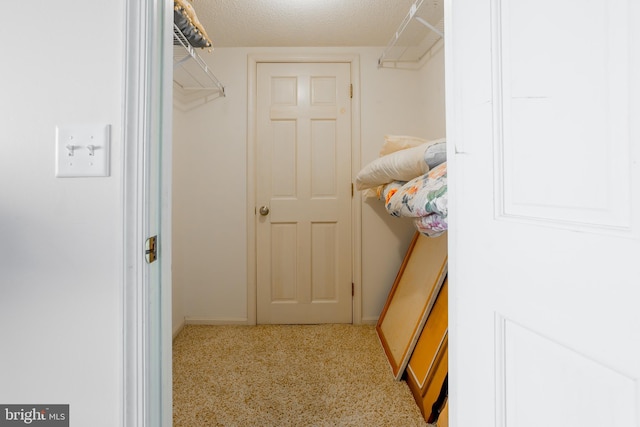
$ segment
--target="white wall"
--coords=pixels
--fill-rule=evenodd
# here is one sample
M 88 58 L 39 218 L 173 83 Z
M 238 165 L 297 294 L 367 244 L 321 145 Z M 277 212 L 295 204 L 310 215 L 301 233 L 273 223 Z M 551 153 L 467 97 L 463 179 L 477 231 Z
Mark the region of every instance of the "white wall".
M 3 62 L 0 83 L 0 148 L 0 283 L 0 403 L 70 403 L 71 426 L 119 426 L 121 417 L 122 335 L 122 203 L 121 144 L 122 124 L 124 0 L 90 1 L 59 0 L 55 2 L 44 1 L 12 2 L 10 9 L 0 17 Z M 54 138 L 56 125 L 89 122 L 112 124 L 112 173 L 108 178 L 54 178 Z
M 215 49 L 215 55 L 220 61 L 213 63 L 213 70 L 226 87 L 227 97 L 218 99 L 178 117 L 178 129 L 174 130 L 173 154 L 174 166 L 173 187 L 173 286 L 179 288 L 183 306 L 183 315 L 190 318 L 207 319 L 236 323 L 245 321 L 247 314 L 247 246 L 246 213 L 247 94 L 246 80 L 247 61 L 246 52 L 239 49 Z
M 184 170 L 188 168 L 188 160 L 184 160 L 183 152 L 184 136 L 189 130 L 185 122 L 185 116 L 183 112 L 174 108 L 173 113 L 173 144 L 177 147 L 181 147 L 177 150 L 173 149 L 172 154 L 172 158 L 174 165 L 174 170 Z M 182 246 L 188 246 L 188 242 L 184 242 L 184 239 L 187 235 L 184 230 L 189 223 L 189 219 L 184 214 L 189 212 L 186 208 L 185 198 L 189 193 L 182 190 L 176 192 L 174 187 L 172 204 L 176 207 L 185 207 L 172 212 L 172 228 L 182 230 L 180 233 L 172 233 L 172 248 L 176 245 L 175 238 L 183 239 Z M 174 338 L 184 325 L 184 319 L 186 315 L 183 296 L 184 290 L 184 286 L 177 282 L 172 282 L 172 331 Z M 172 275 L 177 276 L 181 268 L 184 268 L 185 261 L 185 257 L 180 255 L 180 251 L 172 250 Z M 174 174 L 171 181 L 176 181 Z M 175 186 L 175 182 L 172 182 L 172 186 Z
M 421 70 L 377 69 L 377 60 L 383 48 L 321 49 L 268 49 L 218 48 L 211 54 L 202 54 L 226 87 L 227 97 L 218 99 L 184 114 L 176 113 L 180 135 L 177 130 L 174 139 L 174 210 L 173 285 L 180 293 L 181 314 L 195 321 L 228 322 L 245 322 L 247 315 L 247 233 L 246 229 L 247 147 L 247 55 L 253 53 L 359 53 L 361 69 L 361 154 L 363 165 L 376 158 L 385 134 L 407 134 L 429 138 L 444 137 L 444 63 L 442 50 Z M 362 310 L 364 322 L 376 322 L 414 231 L 409 221 L 389 216 L 378 200 L 363 202 L 362 220 L 363 240 L 363 289 Z
M 367 79 L 363 69 L 362 108 L 362 166 L 377 158 L 385 134 L 412 135 L 429 139 L 445 137 L 444 88 L 444 52 L 440 49 L 420 70 L 396 69 L 373 69 L 373 64 L 369 64 Z M 389 215 L 380 201 L 374 198 L 363 200 L 362 219 L 362 270 L 363 294 L 362 309 L 364 322 L 375 323 L 382 309 L 415 230 L 409 219 L 393 217 Z M 381 50 L 375 48 L 372 52 L 376 60 Z

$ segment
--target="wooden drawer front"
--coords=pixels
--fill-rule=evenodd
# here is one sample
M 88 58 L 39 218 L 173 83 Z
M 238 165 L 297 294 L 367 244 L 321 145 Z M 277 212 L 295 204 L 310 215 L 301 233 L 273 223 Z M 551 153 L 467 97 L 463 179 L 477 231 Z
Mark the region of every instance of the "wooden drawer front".
M 434 305 L 430 313 L 409 361 L 408 368 L 410 371 L 409 375 L 414 375 L 416 382 L 422 387 L 428 376 L 430 370 L 438 352 L 442 345 L 447 334 L 448 324 L 448 281 L 445 280 Z
M 408 364 L 406 379 L 417 403 L 426 419 L 430 417 L 432 410 L 432 405 L 437 401 L 445 378 L 448 372 L 448 336 L 447 332 L 448 324 L 447 308 L 448 300 L 448 283 L 446 279 L 419 338 Z M 444 425 L 441 421 L 438 425 Z

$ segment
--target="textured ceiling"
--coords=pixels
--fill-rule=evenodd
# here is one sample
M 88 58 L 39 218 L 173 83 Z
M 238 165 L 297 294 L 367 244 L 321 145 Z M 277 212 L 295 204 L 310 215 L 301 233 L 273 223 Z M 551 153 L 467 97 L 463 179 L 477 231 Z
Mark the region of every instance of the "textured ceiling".
M 193 0 L 193 5 L 199 19 L 213 41 L 214 47 L 285 47 L 302 46 L 306 47 L 323 46 L 386 46 L 407 14 L 414 0 Z

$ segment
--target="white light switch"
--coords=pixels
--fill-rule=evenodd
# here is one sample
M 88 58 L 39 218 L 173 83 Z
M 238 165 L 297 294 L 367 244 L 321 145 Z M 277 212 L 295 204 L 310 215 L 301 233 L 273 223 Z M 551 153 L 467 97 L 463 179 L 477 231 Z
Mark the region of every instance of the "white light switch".
M 109 167 L 110 153 L 109 147 L 110 137 L 110 125 L 99 124 L 95 125 L 61 126 L 56 127 L 56 177 L 102 177 L 110 175 Z

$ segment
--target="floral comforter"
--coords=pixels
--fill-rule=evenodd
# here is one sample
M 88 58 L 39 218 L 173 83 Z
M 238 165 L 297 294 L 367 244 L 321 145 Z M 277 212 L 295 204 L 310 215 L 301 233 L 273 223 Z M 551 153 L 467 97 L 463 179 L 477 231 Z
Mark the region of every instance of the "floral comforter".
M 384 198 L 386 210 L 393 216 L 400 217 L 413 217 L 415 225 L 419 232 L 430 237 L 437 237 L 448 229 L 447 186 L 447 163 L 445 162 L 432 169 L 427 173 L 417 177 L 407 182 L 395 181 L 385 185 L 380 193 L 380 197 Z

